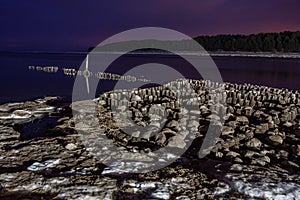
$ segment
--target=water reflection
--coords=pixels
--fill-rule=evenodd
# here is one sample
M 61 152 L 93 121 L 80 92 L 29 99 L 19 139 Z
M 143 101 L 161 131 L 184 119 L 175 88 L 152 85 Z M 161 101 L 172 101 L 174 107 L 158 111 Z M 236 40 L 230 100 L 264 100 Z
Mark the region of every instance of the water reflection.
M 103 80 L 128 81 L 126 82 L 138 82 L 149 83 L 152 81 L 148 79 L 147 79 L 143 76 L 138 77 L 130 75 L 125 76 L 113 73 L 101 72 L 93 72 L 89 70 L 89 56 L 87 55 L 85 66 L 85 70 L 76 70 L 76 68 L 64 68 L 66 67 L 61 68 L 58 66 L 41 66 L 37 65 L 37 66 L 32 65 L 28 66 L 28 69 L 31 70 L 40 72 L 53 73 L 58 73 L 62 72 L 65 76 L 74 76 L 72 77 L 79 76 L 85 78 L 86 85 L 86 89 L 88 94 L 90 93 L 90 88 L 89 79 L 91 78 L 95 78 Z

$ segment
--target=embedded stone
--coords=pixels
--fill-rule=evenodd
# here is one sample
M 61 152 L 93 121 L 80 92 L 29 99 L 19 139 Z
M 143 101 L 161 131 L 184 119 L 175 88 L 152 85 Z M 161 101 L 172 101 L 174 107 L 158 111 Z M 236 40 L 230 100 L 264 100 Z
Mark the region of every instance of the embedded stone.
M 65 148 L 71 151 L 75 150 L 76 148 L 77 150 L 77 145 L 73 144 L 74 143 L 70 143 L 66 145 Z
M 277 135 L 270 135 L 269 137 L 268 135 L 268 140 L 272 145 L 277 146 L 282 144 L 283 142 L 283 140 L 281 136 Z
M 232 135 L 234 133 L 234 129 L 233 128 L 228 126 L 224 126 L 222 129 L 222 135 L 224 136 L 228 135 Z
M 180 135 L 176 135 L 172 137 L 168 140 L 168 146 L 171 147 L 179 148 L 183 149 L 186 145 L 186 144 L 183 137 Z
M 157 143 L 164 144 L 165 143 L 167 139 L 164 133 L 161 132 L 155 135 L 155 140 Z
M 261 148 L 262 144 L 262 142 L 258 139 L 256 138 L 252 138 L 251 140 L 246 143 L 246 145 L 247 147 L 257 149 Z
M 240 156 L 240 154 L 233 151 L 229 151 L 226 155 L 227 158 L 235 158 L 239 156 Z
M 240 123 L 243 124 L 249 124 L 249 121 L 247 117 L 245 116 L 237 116 L 236 120 Z
M 292 146 L 292 150 L 295 155 L 300 156 L 300 145 L 299 144 L 297 145 Z

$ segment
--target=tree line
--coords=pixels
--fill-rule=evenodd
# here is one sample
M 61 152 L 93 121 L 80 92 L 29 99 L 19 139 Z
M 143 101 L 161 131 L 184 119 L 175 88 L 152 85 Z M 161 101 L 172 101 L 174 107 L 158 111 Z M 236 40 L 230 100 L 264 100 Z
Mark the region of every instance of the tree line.
M 247 35 L 227 35 L 205 36 L 199 36 L 194 39 L 200 44 L 208 51 L 217 51 L 221 50 L 226 51 L 240 51 L 263 52 L 300 52 L 300 31 L 293 32 L 289 31 L 277 33 L 263 33 Z
M 238 51 L 261 52 L 300 52 L 300 31 L 293 32 L 289 31 L 277 33 L 263 33 L 247 35 L 227 35 L 205 36 L 199 36 L 194 38 L 205 50 L 210 51 Z M 155 48 L 160 45 L 162 45 L 170 50 L 181 51 L 191 51 L 197 48 L 192 40 L 170 41 L 145 40 L 143 41 L 130 41 L 113 43 L 102 46 L 98 46 L 95 50 L 93 46 L 88 49 L 90 51 L 94 50 L 103 51 L 120 51 L 125 48 L 130 47 L 134 48 L 139 44 L 143 43 L 146 45 L 143 45 L 151 48 L 141 50 L 144 51 L 152 51 L 151 47 Z

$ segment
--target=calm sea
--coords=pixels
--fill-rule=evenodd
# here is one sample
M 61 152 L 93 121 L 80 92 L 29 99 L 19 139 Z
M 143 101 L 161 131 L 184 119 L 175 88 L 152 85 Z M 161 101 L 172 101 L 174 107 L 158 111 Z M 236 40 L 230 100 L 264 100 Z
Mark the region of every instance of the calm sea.
M 0 103 L 29 100 L 45 96 L 61 96 L 67 98 L 71 98 L 75 77 L 67 76 L 63 73 L 63 68 L 73 68 L 78 69 L 86 57 L 86 53 L 0 53 Z M 247 83 L 270 86 L 280 88 L 286 88 L 294 90 L 300 90 L 300 81 L 299 77 L 300 73 L 300 59 L 263 58 L 243 57 L 212 57 L 218 68 L 224 81 L 235 83 Z M 146 63 L 161 63 L 170 66 L 174 66 L 178 69 L 182 68 L 186 69 L 186 62 L 177 57 L 159 55 L 159 57 L 143 55 L 131 55 L 120 58 L 113 64 L 115 69 L 125 69 L 129 66 L 135 66 Z M 59 66 L 57 73 L 48 73 L 41 71 L 33 70 L 29 70 L 28 66 Z M 187 70 L 187 73 L 191 73 L 191 78 L 193 78 L 193 74 Z

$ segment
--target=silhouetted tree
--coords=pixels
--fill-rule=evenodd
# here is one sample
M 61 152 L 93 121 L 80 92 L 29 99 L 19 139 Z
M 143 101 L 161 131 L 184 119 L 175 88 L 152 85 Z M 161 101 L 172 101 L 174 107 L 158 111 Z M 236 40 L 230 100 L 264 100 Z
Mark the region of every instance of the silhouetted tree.
M 199 36 L 194 39 L 201 44 L 206 50 L 211 51 L 221 50 L 230 51 L 250 51 L 259 52 L 257 51 L 272 52 L 276 51 L 279 52 L 300 52 L 300 31 L 295 32 L 285 31 L 287 32 L 275 33 L 263 33 L 247 35 L 228 35 L 206 36 Z

